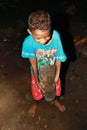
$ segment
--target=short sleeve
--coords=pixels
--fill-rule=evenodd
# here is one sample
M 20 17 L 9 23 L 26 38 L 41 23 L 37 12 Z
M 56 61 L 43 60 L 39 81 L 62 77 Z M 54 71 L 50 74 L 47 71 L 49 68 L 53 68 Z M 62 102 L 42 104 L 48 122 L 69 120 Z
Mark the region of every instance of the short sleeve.
M 60 37 L 59 33 L 57 36 L 58 36 L 57 39 L 57 54 L 56 59 L 62 62 L 65 62 L 67 58 L 67 57 L 63 49 L 62 43 Z
M 21 54 L 22 58 L 35 58 L 36 57 L 34 51 L 34 46 L 33 41 L 31 37 L 32 36 L 28 36 L 28 37 L 24 39 L 22 49 L 22 53 Z

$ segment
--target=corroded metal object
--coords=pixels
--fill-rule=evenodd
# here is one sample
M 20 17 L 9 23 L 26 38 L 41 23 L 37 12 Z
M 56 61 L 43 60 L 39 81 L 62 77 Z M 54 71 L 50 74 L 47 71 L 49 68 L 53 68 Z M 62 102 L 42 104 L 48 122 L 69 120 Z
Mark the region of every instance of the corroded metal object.
M 43 93 L 44 97 L 46 101 L 53 101 L 55 98 L 56 93 L 55 88 L 56 90 L 54 81 L 55 75 L 55 66 L 53 65 L 48 65 L 46 66 L 41 68 L 40 71 L 40 79 L 41 89 Z

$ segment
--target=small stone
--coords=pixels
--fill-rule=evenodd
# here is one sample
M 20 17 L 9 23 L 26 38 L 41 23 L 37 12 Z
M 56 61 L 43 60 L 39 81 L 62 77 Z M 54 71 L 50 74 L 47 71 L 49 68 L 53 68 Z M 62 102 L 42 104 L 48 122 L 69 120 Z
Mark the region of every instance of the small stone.
M 48 126 L 45 124 L 44 127 L 46 130 Z
M 77 99 L 74 101 L 77 103 L 80 101 Z

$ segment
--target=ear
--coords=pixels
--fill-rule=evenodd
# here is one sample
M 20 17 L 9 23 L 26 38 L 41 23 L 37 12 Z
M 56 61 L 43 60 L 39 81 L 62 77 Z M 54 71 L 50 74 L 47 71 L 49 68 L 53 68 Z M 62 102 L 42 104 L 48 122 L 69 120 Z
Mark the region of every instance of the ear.
M 33 34 L 32 33 L 28 27 L 27 31 L 29 34 Z

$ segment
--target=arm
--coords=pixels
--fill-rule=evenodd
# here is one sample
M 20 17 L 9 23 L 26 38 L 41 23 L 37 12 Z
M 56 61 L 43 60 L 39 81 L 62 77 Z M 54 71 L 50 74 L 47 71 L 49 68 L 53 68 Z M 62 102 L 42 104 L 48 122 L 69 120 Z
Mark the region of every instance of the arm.
M 59 60 L 56 60 L 56 73 L 55 78 L 55 82 L 56 84 L 58 80 L 60 75 L 61 63 Z
M 37 66 L 37 62 L 36 58 L 30 58 L 29 61 L 32 67 L 35 79 L 37 85 L 41 90 L 41 88 L 38 77 L 38 73 Z
M 30 58 L 29 61 L 32 67 L 34 75 L 36 82 L 37 86 L 39 81 L 38 78 L 38 73 L 37 66 L 37 62 L 36 58 Z

